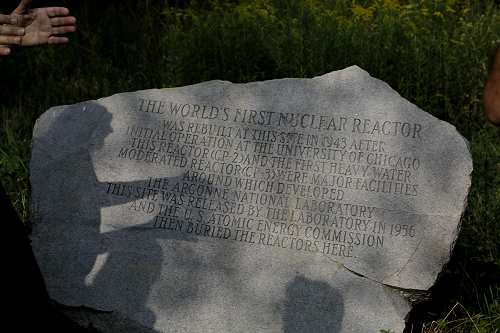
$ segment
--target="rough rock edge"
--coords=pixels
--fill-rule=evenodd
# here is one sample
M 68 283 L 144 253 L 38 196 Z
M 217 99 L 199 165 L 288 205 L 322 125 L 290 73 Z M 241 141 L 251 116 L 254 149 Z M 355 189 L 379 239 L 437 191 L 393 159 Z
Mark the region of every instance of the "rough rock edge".
M 57 306 L 64 315 L 81 327 L 87 329 L 105 333 L 110 332 L 133 333 L 158 333 L 160 332 L 141 325 L 135 321 L 128 318 L 118 312 L 112 311 L 103 311 L 84 306 L 78 306 L 76 307 L 59 304 Z M 437 274 L 433 284 L 427 290 L 399 288 L 365 276 L 340 263 L 348 272 L 399 292 L 402 296 L 410 305 L 410 309 L 404 319 L 406 323 L 410 313 L 415 305 L 428 301 L 431 295 L 429 290 L 441 276 L 448 262 L 443 265 L 441 272 Z M 342 72 L 357 72 L 363 76 L 376 81 L 385 85 L 385 88 L 390 90 L 398 95 L 402 99 L 407 100 L 402 96 L 386 82 L 372 76 L 367 71 L 356 65 L 310 78 L 302 78 L 312 80 L 323 79 L 335 74 Z M 472 182 L 471 175 L 473 170 L 472 157 L 470 173 L 467 176 L 469 180 L 468 187 L 464 197 L 463 209 L 455 233 L 454 241 L 450 245 L 448 258 L 451 258 L 452 253 L 458 238 L 464 215 L 466 210 Z M 80 103 L 98 102 L 120 95 L 153 90 L 164 90 L 162 89 L 147 89 L 131 92 L 122 92 L 94 100 L 85 101 Z M 440 120 L 432 114 L 427 114 L 436 120 L 451 126 L 456 133 L 463 139 L 467 150 L 471 156 L 469 141 L 459 133 L 455 126 Z M 196 86 L 202 84 L 221 83 L 225 85 L 234 84 L 239 85 L 243 85 L 248 83 L 234 83 L 230 81 L 222 80 L 212 80 L 182 87 Z M 62 110 L 71 105 L 64 105 L 51 108 L 46 112 Z M 32 212 L 30 224 L 36 223 L 36 212 Z M 284 80 L 288 78 L 250 82 L 257 83 L 268 81 Z M 420 110 L 418 106 L 408 101 L 412 105 Z M 34 127 L 37 127 L 39 119 L 37 119 Z M 173 87 L 169 89 L 181 88 L 179 87 Z
M 102 311 L 84 306 L 75 307 L 58 304 L 57 307 L 60 312 L 70 320 L 82 328 L 90 332 L 107 333 L 119 332 L 120 333 L 160 333 L 159 331 L 146 327 L 131 319 L 115 311 Z

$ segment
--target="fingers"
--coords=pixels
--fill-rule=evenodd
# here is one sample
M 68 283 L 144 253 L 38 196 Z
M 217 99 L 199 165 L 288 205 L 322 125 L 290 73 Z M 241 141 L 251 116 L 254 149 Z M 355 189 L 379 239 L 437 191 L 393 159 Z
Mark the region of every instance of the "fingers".
M 22 0 L 18 6 L 13 12 L 15 14 L 22 14 L 27 11 L 32 1 L 33 0 Z
M 21 44 L 22 39 L 21 38 L 25 33 L 25 29 L 17 26 L 12 25 L 0 25 L 0 41 L 1 55 L 6 55 L 10 53 L 10 49 L 7 45 L 16 45 Z M 6 15 L 2 15 L 4 20 L 10 20 L 9 24 L 10 24 L 16 19 L 22 16 L 16 15 L 12 15 L 8 16 L 7 15 L 8 19 L 4 19 Z
M 47 8 L 46 8 L 48 16 L 50 17 L 63 16 L 68 16 L 69 14 L 69 9 L 64 7 L 49 7 Z
M 21 27 L 26 26 L 30 22 L 32 21 L 34 17 L 32 13 L 27 13 L 29 14 L 25 14 L 19 15 L 18 14 L 4 15 L 0 14 L 0 25 L 3 24 L 11 25 Z
M 6 56 L 10 54 L 10 52 L 11 52 L 9 47 L 2 45 L 0 45 L 0 56 Z
M 51 36 L 50 38 L 49 36 L 48 43 L 51 44 L 64 44 L 69 42 L 69 39 L 66 37 L 59 37 Z
M 25 33 L 25 29 L 23 28 L 18 27 L 9 25 L 0 25 L 0 35 L 20 36 L 23 36 Z
M 70 13 L 66 8 L 56 7 L 52 7 L 47 9 L 50 17 L 52 15 L 49 13 L 55 14 L 66 15 L 62 17 L 51 17 L 52 33 L 57 35 L 58 34 L 63 34 L 72 32 L 76 31 L 76 18 L 72 16 L 66 16 Z
M 72 16 L 68 16 L 64 17 L 58 17 L 52 18 L 50 19 L 52 26 L 59 26 L 74 25 L 76 22 L 76 18 Z
M 55 35 L 62 34 L 73 32 L 76 30 L 75 26 L 64 26 L 62 27 L 58 27 L 52 28 L 52 34 L 57 34 Z
M 22 39 L 18 36 L 8 36 L 0 35 L 0 45 L 17 45 L 21 44 Z
M 0 14 L 0 24 L 13 24 L 12 19 L 10 15 L 6 15 Z
M 21 15 L 4 15 L 0 14 L 0 24 L 20 25 L 23 19 Z

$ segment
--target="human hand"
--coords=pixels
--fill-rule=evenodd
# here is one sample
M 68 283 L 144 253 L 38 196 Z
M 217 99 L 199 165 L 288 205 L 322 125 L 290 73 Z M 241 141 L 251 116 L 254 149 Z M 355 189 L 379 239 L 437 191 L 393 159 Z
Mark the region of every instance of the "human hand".
M 0 14 L 0 56 L 4 56 L 9 55 L 11 51 L 9 45 L 19 45 L 21 42 L 21 36 L 23 36 L 25 32 L 24 28 L 20 27 L 22 24 L 23 16 L 19 15 L 4 15 Z
M 25 46 L 30 46 L 48 44 L 59 44 L 66 43 L 69 41 L 67 37 L 59 36 L 66 33 L 73 32 L 76 30 L 76 18 L 72 16 L 69 16 L 69 9 L 62 7 L 56 7 L 38 8 L 28 11 L 31 0 L 22 0 L 18 7 L 14 10 L 13 14 L 21 15 L 27 13 L 28 20 L 23 22 L 23 26 L 25 30 L 20 45 Z

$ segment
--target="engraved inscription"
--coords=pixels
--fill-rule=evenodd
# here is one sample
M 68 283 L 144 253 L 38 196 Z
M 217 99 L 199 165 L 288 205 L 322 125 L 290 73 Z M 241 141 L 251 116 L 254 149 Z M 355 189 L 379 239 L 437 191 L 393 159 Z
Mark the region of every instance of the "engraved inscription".
M 140 186 L 106 183 L 103 189 L 107 195 L 128 197 L 133 200 L 128 207 L 130 211 L 153 216 L 155 228 L 217 239 L 241 242 L 252 245 L 315 253 L 331 256 L 354 258 L 362 251 L 377 251 L 385 248 L 395 241 L 409 241 L 419 237 L 418 225 L 410 223 L 403 224 L 390 222 L 386 218 L 387 209 L 351 201 L 351 193 L 374 193 L 391 196 L 417 197 L 422 190 L 419 181 L 422 164 L 417 155 L 395 149 L 391 140 L 422 140 L 422 124 L 388 120 L 259 110 L 238 107 L 150 100 L 140 98 L 134 112 L 149 113 L 157 115 L 156 125 L 150 127 L 130 125 L 118 131 L 123 143 L 116 150 L 116 158 L 157 167 L 182 169 L 182 176 L 169 178 L 150 178 L 145 186 Z

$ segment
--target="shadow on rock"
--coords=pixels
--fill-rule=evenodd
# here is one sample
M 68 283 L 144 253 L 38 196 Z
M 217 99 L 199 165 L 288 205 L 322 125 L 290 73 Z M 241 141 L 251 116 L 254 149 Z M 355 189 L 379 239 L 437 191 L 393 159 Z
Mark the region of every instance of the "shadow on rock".
M 344 312 L 343 299 L 342 294 L 325 282 L 311 280 L 299 275 L 287 285 L 283 319 L 284 325 L 283 333 L 288 333 L 311 332 L 320 333 L 327 332 L 332 333 L 340 331 Z

